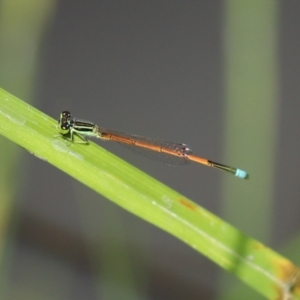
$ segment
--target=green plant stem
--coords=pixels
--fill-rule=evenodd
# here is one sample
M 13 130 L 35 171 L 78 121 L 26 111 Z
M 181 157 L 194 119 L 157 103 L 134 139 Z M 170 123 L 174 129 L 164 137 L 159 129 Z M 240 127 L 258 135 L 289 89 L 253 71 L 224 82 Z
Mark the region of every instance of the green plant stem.
M 233 227 L 191 201 L 185 197 L 154 179 L 112 154 L 92 142 L 88 145 L 72 144 L 57 136 L 56 121 L 8 93 L 0 88 L 0 133 L 38 157 L 50 163 L 130 212 L 170 233 L 209 258 L 226 270 L 232 273 L 270 299 L 281 299 L 293 293 L 300 299 L 300 291 L 299 278 L 295 276 L 299 270 L 291 262 L 260 243 L 248 237 Z

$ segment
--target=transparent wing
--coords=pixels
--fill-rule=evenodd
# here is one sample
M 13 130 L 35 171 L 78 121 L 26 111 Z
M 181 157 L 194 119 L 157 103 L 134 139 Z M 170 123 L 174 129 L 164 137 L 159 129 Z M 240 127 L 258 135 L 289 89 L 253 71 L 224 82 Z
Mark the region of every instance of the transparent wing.
M 185 165 L 190 162 L 187 156 L 188 155 L 192 154 L 192 151 L 186 144 L 169 142 L 150 139 L 136 135 L 126 134 L 121 132 L 110 130 L 105 129 L 101 129 L 101 138 L 105 140 L 109 140 L 114 141 L 132 151 L 149 159 L 156 161 L 161 162 L 168 165 Z

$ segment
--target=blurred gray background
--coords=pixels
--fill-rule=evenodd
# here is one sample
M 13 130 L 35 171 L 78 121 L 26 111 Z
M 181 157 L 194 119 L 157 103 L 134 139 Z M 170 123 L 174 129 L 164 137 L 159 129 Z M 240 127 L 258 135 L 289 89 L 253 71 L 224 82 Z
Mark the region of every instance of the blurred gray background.
M 268 189 L 272 191 L 267 212 L 258 208 L 245 215 L 237 209 L 234 219 L 224 212 L 224 198 L 228 189 L 241 188 L 240 206 L 249 205 L 265 187 L 264 181 L 257 184 L 255 177 L 259 178 L 260 168 L 251 163 L 247 153 L 254 153 L 259 160 L 260 152 L 251 146 L 253 137 L 243 133 L 243 120 L 236 126 L 250 143 L 241 142 L 238 156 L 229 156 L 226 144 L 226 99 L 228 95 L 226 84 L 226 1 L 91 1 L 66 0 L 57 2 L 41 38 L 40 57 L 35 78 L 34 93 L 26 101 L 31 102 L 39 109 L 57 119 L 61 110 L 70 110 L 74 116 L 92 121 L 103 127 L 165 140 L 188 143 L 196 154 L 248 170 L 252 178 L 246 183 L 219 171 L 193 164 L 186 167 L 170 167 L 139 157 L 117 145 L 98 143 L 239 228 L 282 254 L 287 246 L 299 238 L 300 216 L 299 202 L 300 88 L 300 37 L 300 1 L 276 1 L 276 49 L 277 65 L 274 122 L 272 156 L 272 175 Z M 7 260 L 6 299 L 221 299 L 219 287 L 225 276 L 218 266 L 170 235 L 121 209 L 50 165 L 23 151 L 21 168 L 17 171 L 20 184 L 16 199 L 11 251 Z M 268 233 L 260 234 L 260 219 L 268 220 Z M 0 86 L 17 96 L 22 97 L 17 88 L 4 85 Z M 253 98 L 253 105 L 259 113 L 263 101 Z M 249 219 L 249 223 L 239 225 L 238 219 Z M 238 286 L 243 284 L 234 278 L 233 282 Z M 256 114 L 250 116 L 256 123 Z

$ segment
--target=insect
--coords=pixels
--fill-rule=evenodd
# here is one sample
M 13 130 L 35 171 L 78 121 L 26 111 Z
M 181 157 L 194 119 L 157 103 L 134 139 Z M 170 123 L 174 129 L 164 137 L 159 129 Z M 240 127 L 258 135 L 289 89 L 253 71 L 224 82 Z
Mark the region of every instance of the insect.
M 88 144 L 88 137 L 98 138 L 104 140 L 113 141 L 132 146 L 137 149 L 142 150 L 155 155 L 159 155 L 164 162 L 171 164 L 184 164 L 192 161 L 211 167 L 226 171 L 240 178 L 244 179 L 248 178 L 248 173 L 241 169 L 225 165 L 194 155 L 189 146 L 183 143 L 175 143 L 155 140 L 143 137 L 102 128 L 91 122 L 78 119 L 72 117 L 70 111 L 62 111 L 58 121 L 57 129 L 61 135 L 72 142 L 74 142 L 74 135 L 77 135 L 81 139 L 78 143 Z

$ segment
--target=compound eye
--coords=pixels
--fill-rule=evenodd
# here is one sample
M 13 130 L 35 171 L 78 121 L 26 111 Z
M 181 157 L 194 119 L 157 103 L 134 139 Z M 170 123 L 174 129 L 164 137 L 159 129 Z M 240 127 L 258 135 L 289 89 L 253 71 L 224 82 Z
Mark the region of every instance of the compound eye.
M 67 122 L 65 122 L 61 124 L 61 129 L 65 130 L 69 130 L 70 128 L 70 124 Z
M 59 125 L 57 127 L 58 130 L 62 135 L 69 134 L 71 127 L 70 121 L 65 119 L 61 118 L 58 123 Z
M 69 111 L 63 111 L 62 113 L 61 111 L 60 118 L 58 121 L 59 124 L 62 124 L 70 121 L 71 119 L 71 115 Z
M 72 118 L 71 117 L 71 113 L 68 111 L 63 111 L 61 114 L 61 118 L 68 119 Z

